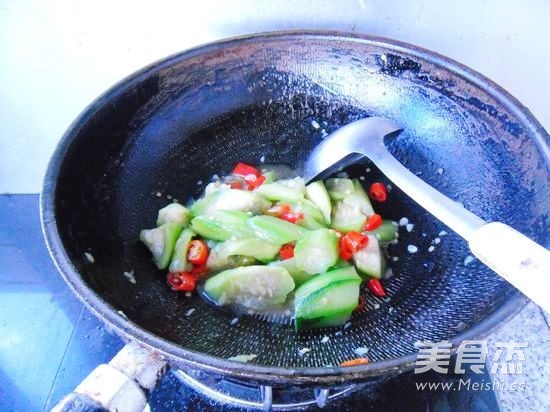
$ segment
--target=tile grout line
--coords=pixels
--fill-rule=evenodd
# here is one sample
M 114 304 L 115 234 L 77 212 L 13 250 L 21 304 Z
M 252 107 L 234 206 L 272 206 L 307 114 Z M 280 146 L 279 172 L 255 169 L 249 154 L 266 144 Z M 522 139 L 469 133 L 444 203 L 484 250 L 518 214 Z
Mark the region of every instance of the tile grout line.
M 47 397 L 42 409 L 44 411 L 48 410 L 46 408 L 50 402 L 52 394 L 53 389 L 57 380 L 62 366 L 71 342 L 74 336 L 77 326 L 82 318 L 84 311 L 84 304 L 81 304 L 81 307 L 79 315 L 68 340 L 67 339 L 67 344 L 62 356 L 59 362 L 59 365 L 57 369 L 53 380 Z

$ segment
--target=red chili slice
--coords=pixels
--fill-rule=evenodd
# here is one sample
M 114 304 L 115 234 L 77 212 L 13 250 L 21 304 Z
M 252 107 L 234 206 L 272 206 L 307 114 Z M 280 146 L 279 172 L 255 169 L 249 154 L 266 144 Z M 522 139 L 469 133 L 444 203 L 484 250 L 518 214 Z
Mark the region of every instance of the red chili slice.
M 210 272 L 210 271 L 206 265 L 197 265 L 199 266 L 194 266 L 190 273 L 191 273 L 192 277 L 193 275 L 197 281 L 201 280 L 207 276 Z
M 365 232 L 366 231 L 372 231 L 381 226 L 382 222 L 382 217 L 378 214 L 375 213 L 368 217 L 368 218 L 364 227 Z
M 347 261 L 351 259 L 353 255 L 352 251 L 350 251 L 348 247 L 343 242 L 343 237 L 340 237 L 338 241 L 339 253 L 340 258 Z
M 245 179 L 249 176 L 254 176 L 256 179 L 253 180 L 255 180 L 260 177 L 261 176 L 261 172 L 257 169 L 254 167 L 246 163 L 238 162 L 233 171 L 233 174 L 244 177 Z
M 243 189 L 244 185 L 241 181 L 236 180 L 229 183 L 231 189 Z
M 360 233 L 353 231 L 351 231 L 341 238 L 341 242 L 342 246 L 348 249 L 352 254 L 364 248 L 368 245 L 368 237 Z
M 267 215 L 278 217 L 279 217 L 284 214 L 291 213 L 291 209 L 290 205 L 286 204 L 277 204 L 268 209 L 265 213 Z
M 387 197 L 387 193 L 386 188 L 384 184 L 379 182 L 378 182 L 371 184 L 369 191 L 369 196 L 374 200 L 379 201 L 377 202 L 382 202 L 386 201 Z
M 189 262 L 195 265 L 201 265 L 205 263 L 208 257 L 208 250 L 205 242 L 201 240 L 192 240 L 189 245 L 187 256 Z
M 299 221 L 304 217 L 303 213 L 284 213 L 279 216 L 280 219 L 296 224 Z
M 167 281 L 172 290 L 177 291 L 194 291 L 196 287 L 196 281 L 195 277 L 191 274 L 187 272 L 172 272 L 167 274 Z
M 248 183 L 248 190 L 251 191 L 255 190 L 256 189 L 264 183 L 266 179 L 266 177 L 262 175 L 263 176 L 261 176 L 253 181 L 249 182 Z
M 292 244 L 286 244 L 281 247 L 281 248 L 279 252 L 281 259 L 284 260 L 290 259 L 294 257 L 294 252 L 295 246 Z
M 386 292 L 382 284 L 379 279 L 373 278 L 367 282 L 367 288 L 376 296 L 382 298 L 386 297 Z

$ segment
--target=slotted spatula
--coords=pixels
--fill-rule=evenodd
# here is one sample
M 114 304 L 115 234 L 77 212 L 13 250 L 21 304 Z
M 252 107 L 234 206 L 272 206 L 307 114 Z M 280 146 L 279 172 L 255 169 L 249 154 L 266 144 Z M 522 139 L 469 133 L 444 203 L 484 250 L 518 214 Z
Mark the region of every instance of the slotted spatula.
M 302 173 L 306 181 L 322 176 L 338 167 L 349 165 L 363 157 L 367 157 L 397 186 L 411 198 L 467 241 L 470 249 L 476 257 L 545 310 L 550 312 L 550 252 L 543 247 L 507 225 L 499 222 L 488 223 L 430 186 L 403 166 L 387 149 L 384 142 L 386 136 L 399 132 L 402 128 L 392 120 L 379 117 L 370 117 L 353 122 L 339 129 L 324 139 L 311 153 L 304 165 Z

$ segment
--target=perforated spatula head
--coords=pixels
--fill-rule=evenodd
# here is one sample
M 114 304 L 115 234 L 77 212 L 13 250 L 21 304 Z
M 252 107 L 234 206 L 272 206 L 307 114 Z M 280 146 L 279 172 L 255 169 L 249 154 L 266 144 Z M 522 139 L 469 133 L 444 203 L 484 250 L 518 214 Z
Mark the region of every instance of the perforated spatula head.
M 402 128 L 394 121 L 386 118 L 378 117 L 369 117 L 348 124 L 340 128 L 331 134 L 318 145 L 314 149 L 310 154 L 303 167 L 302 174 L 307 183 L 317 177 L 322 177 L 337 168 L 351 164 L 360 158 L 366 156 L 374 161 L 373 157 L 382 150 L 386 151 L 384 144 L 384 140 L 387 135 L 400 131 Z

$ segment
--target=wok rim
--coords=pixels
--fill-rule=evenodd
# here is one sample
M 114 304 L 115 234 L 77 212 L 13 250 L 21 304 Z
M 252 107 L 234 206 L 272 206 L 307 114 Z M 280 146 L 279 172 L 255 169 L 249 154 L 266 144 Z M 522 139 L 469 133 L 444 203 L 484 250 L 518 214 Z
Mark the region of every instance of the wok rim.
M 292 368 L 233 362 L 225 359 L 186 349 L 148 331 L 124 317 L 86 284 L 72 263 L 63 245 L 57 226 L 55 211 L 55 197 L 57 182 L 66 155 L 84 125 L 107 102 L 119 96 L 152 73 L 176 62 L 242 43 L 276 39 L 298 39 L 306 41 L 311 38 L 363 43 L 422 58 L 463 78 L 494 98 L 515 116 L 522 125 L 534 135 L 535 144 L 546 159 L 546 163 L 550 165 L 550 149 L 548 143 L 548 134 L 528 109 L 509 93 L 489 79 L 466 66 L 437 53 L 404 42 L 377 36 L 339 31 L 294 30 L 248 34 L 212 42 L 179 52 L 159 60 L 131 74 L 114 85 L 88 105 L 72 123 L 62 137 L 57 146 L 47 168 L 40 197 L 40 214 L 42 231 L 50 254 L 57 268 L 72 291 L 92 313 L 125 340 L 134 340 L 163 356 L 170 362 L 242 379 L 281 383 L 328 385 L 357 381 L 412 369 L 416 359 L 416 353 L 353 367 L 308 367 Z M 516 290 L 507 302 L 493 313 L 467 330 L 450 339 L 454 349 L 462 340 L 485 337 L 494 329 L 508 321 L 530 301 Z

